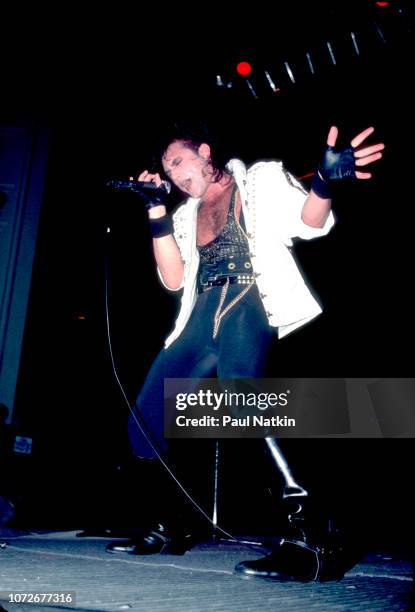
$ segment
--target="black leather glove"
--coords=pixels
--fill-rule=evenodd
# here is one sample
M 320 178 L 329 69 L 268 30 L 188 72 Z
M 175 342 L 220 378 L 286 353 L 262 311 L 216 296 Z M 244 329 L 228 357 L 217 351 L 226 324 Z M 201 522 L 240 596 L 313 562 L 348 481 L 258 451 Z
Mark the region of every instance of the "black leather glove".
M 320 197 L 324 199 L 330 199 L 332 194 L 330 182 L 348 179 L 356 180 L 355 169 L 355 164 L 354 151 L 352 147 L 345 148 L 337 151 L 333 146 L 327 145 L 323 157 L 313 178 L 311 185 L 311 189 Z
M 168 193 L 164 187 L 150 190 L 152 191 L 136 190 L 133 191 L 138 194 L 145 203 L 145 209 L 148 210 L 153 207 L 161 205 L 166 205 Z
M 318 170 L 321 176 L 325 181 L 349 179 L 356 179 L 355 172 L 355 164 L 354 151 L 352 147 L 349 147 L 341 150 L 337 150 L 333 147 L 328 145 L 325 150 L 323 158 L 318 167 Z
M 145 183 L 131 180 L 113 179 L 106 182 L 106 186 L 116 191 L 129 191 L 136 194 L 144 201 L 146 210 L 155 206 L 161 205 L 165 205 L 167 201 L 167 197 L 170 190 L 162 185 L 157 188 L 154 183 L 147 183 L 148 189 Z M 168 188 L 169 183 L 165 182 Z

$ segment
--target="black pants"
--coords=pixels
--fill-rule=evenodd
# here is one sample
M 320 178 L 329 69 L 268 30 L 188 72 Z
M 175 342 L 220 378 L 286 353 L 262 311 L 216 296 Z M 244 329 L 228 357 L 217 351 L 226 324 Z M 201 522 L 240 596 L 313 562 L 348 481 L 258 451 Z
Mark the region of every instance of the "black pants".
M 213 339 L 214 316 L 218 307 L 222 287 L 214 287 L 199 295 L 191 316 L 181 335 L 166 349 L 161 350 L 152 365 L 136 401 L 137 406 L 147 425 L 148 429 L 163 451 L 167 451 L 167 442 L 163 437 L 164 421 L 163 409 L 164 401 L 164 378 L 229 378 L 260 377 L 264 375 L 270 343 L 274 332 L 268 321 L 255 284 L 222 318 L 217 336 Z M 129 437 L 134 454 L 141 457 L 154 458 L 154 452 L 140 431 L 133 417 L 129 419 Z M 244 289 L 245 285 L 229 285 L 222 310 Z

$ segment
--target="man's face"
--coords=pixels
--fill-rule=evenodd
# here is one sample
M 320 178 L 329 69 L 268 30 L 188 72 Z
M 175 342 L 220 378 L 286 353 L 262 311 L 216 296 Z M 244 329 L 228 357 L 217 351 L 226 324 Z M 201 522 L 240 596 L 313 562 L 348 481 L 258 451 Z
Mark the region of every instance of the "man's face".
M 206 144 L 201 144 L 197 152 L 183 144 L 183 142 L 177 141 L 170 144 L 163 155 L 162 162 L 164 170 L 167 175 L 180 190 L 193 197 L 198 198 L 202 197 L 205 193 L 212 181 L 212 169 L 210 163 L 210 147 Z

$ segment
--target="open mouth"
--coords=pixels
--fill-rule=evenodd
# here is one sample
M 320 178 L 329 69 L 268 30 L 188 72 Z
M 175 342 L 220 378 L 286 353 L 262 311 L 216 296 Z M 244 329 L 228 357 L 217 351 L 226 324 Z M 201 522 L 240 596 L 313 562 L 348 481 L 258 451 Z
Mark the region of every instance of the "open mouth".
M 184 191 L 188 192 L 191 186 L 192 181 L 191 179 L 187 179 L 181 183 L 180 188 Z

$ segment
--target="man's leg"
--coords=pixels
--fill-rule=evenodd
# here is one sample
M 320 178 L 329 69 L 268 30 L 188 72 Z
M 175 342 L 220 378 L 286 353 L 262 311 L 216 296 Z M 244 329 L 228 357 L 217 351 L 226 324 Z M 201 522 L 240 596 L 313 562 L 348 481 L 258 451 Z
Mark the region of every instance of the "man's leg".
M 188 325 L 180 337 L 167 349 L 162 349 L 152 365 L 138 397 L 128 425 L 130 444 L 138 464 L 138 469 L 142 476 L 141 480 L 147 484 L 147 490 L 140 489 L 139 483 L 136 489 L 141 496 L 140 503 L 149 507 L 149 513 L 153 516 L 149 529 L 144 531 L 143 537 L 125 542 L 113 542 L 107 546 L 107 552 L 127 552 L 131 554 L 150 554 L 161 552 L 172 554 L 182 554 L 192 546 L 194 540 L 186 527 L 186 518 L 190 513 L 190 504 L 160 461 L 140 426 L 148 433 L 157 450 L 170 467 L 173 458 L 168 453 L 168 446 L 164 436 L 164 378 L 198 378 L 216 375 L 217 358 L 210 345 L 210 338 L 202 315 L 206 312 L 206 296 L 199 296 L 199 309 L 195 311 Z
M 282 502 L 286 523 L 278 543 L 270 554 L 257 560 L 242 562 L 236 566 L 235 573 L 241 578 L 258 578 L 272 580 L 330 580 L 342 578 L 345 571 L 354 565 L 356 559 L 345 546 L 343 535 L 333 523 L 329 510 L 315 507 L 312 511 L 308 489 L 294 477 L 293 471 L 278 441 L 272 437 L 265 440 L 271 458 L 283 480 Z M 256 287 L 252 287 L 244 297 L 222 321 L 222 327 L 218 337 L 219 349 L 218 377 L 223 379 L 242 378 L 260 378 L 264 376 L 271 337 L 267 318 L 259 299 Z

